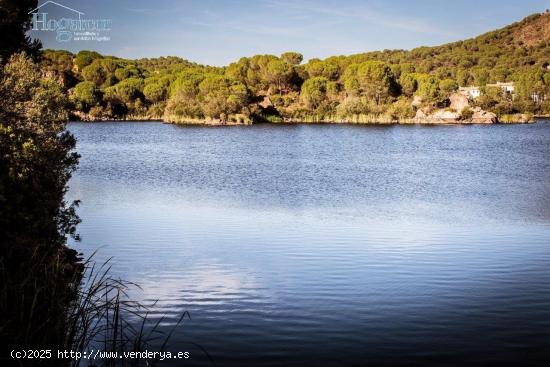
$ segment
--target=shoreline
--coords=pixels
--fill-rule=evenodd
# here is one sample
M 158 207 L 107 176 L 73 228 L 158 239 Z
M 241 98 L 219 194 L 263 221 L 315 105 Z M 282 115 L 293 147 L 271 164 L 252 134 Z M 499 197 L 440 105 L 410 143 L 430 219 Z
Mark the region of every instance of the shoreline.
M 97 117 L 75 111 L 71 111 L 69 115 L 71 121 L 93 122 L 122 122 L 126 121 L 139 122 L 161 122 L 165 124 L 188 126 L 248 126 L 256 124 L 293 125 L 293 124 L 354 125 L 456 125 L 527 124 L 534 123 L 546 117 L 523 113 L 497 115 L 493 113 L 484 111 L 478 108 L 473 115 L 464 119 L 461 114 L 449 112 L 441 109 L 431 113 L 425 113 L 422 109 L 418 109 L 415 117 L 409 118 L 390 118 L 386 115 L 350 115 L 345 117 L 329 116 L 322 118 L 315 116 L 305 116 L 301 118 L 276 116 L 276 119 L 269 119 L 256 116 L 252 117 L 240 114 L 230 115 L 227 119 L 213 118 L 195 118 L 191 117 L 167 115 L 162 116 L 130 115 L 120 118 Z
M 106 119 L 105 118 L 97 119 L 70 119 L 70 122 L 99 123 L 106 122 L 157 122 L 170 125 L 193 126 L 219 126 L 223 127 L 238 126 L 247 126 L 268 124 L 275 125 L 362 125 L 383 126 L 406 125 L 427 125 L 431 126 L 444 125 L 517 125 L 534 124 L 549 117 L 536 116 L 533 120 L 529 121 L 505 122 L 500 121 L 496 122 L 488 122 L 458 121 L 430 120 L 417 120 L 413 119 L 402 121 L 378 122 L 368 121 L 370 122 L 336 121 L 332 120 L 308 121 L 293 120 L 277 122 L 259 122 L 247 123 L 225 122 L 218 122 L 206 120 L 198 121 L 177 122 L 169 121 L 159 118 L 142 118 Z

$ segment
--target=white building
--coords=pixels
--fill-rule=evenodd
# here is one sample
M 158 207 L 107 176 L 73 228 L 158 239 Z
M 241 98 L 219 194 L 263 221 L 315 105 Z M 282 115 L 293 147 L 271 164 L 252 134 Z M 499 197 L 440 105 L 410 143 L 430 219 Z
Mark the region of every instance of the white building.
M 514 96 L 515 89 L 514 82 L 498 82 L 494 84 L 487 84 L 486 87 L 491 87 L 500 88 L 503 93 Z M 476 86 L 472 86 L 468 87 L 460 87 L 459 90 L 460 93 L 472 99 L 476 99 L 481 95 L 481 91 L 480 87 Z
M 496 87 L 501 88 L 504 93 L 509 94 L 513 94 L 515 90 L 514 82 L 498 82 L 495 84 L 487 84 L 487 87 Z
M 540 94 L 536 92 L 532 92 L 530 96 L 533 101 L 533 102 L 538 103 L 542 103 L 545 99 L 546 101 L 546 96 L 544 95 L 540 95 Z
M 481 94 L 480 88 L 476 86 L 473 86 L 469 87 L 460 87 L 458 92 L 470 98 L 474 99 L 480 96 Z

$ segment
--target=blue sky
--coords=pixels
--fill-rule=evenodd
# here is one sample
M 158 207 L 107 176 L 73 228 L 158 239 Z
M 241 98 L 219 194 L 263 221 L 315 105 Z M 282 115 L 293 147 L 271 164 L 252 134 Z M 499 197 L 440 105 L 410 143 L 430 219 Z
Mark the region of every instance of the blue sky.
M 435 45 L 467 38 L 504 26 L 535 12 L 541 12 L 550 7 L 550 0 L 462 0 L 458 1 L 426 0 L 361 1 L 357 0 L 257 0 L 251 1 L 235 0 L 57 0 L 55 1 L 85 13 L 84 18 L 107 18 L 112 20 L 110 41 L 73 41 L 66 43 L 56 41 L 52 32 L 32 32 L 33 36 L 42 39 L 45 48 L 66 49 L 74 52 L 84 49 L 96 50 L 101 53 L 130 58 L 151 57 L 173 55 L 204 64 L 225 65 L 243 56 L 266 53 L 277 54 L 287 51 L 297 51 L 304 54 L 305 59 L 386 49 L 408 49 L 424 45 Z M 66 17 L 66 11 L 50 4 L 43 8 L 51 17 Z M 38 4 L 44 4 L 47 0 L 40 0 Z

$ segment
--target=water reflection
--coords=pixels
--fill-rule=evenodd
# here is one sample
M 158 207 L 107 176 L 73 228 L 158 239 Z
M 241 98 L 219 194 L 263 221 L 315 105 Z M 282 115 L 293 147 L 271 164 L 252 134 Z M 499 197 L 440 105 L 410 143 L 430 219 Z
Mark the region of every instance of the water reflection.
M 411 365 L 536 365 L 550 355 L 550 194 L 550 129 L 548 125 L 447 128 L 392 127 L 375 129 L 339 126 L 259 126 L 243 129 L 181 128 L 153 123 L 71 124 L 78 139 L 83 163 L 71 183 L 71 196 L 81 198 L 83 249 L 88 253 L 103 245 L 100 256 L 114 256 L 116 273 L 143 286 L 145 301 L 161 300 L 154 306 L 154 316 L 167 315 L 166 326 L 173 325 L 184 309 L 193 317 L 173 336 L 172 348 L 192 348 L 190 341 L 204 345 L 222 366 L 330 366 L 374 364 Z M 191 365 L 209 364 L 197 350 Z

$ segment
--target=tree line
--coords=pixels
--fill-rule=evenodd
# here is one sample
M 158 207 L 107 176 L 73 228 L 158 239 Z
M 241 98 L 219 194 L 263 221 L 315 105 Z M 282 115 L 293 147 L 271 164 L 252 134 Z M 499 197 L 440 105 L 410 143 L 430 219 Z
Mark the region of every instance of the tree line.
M 223 68 L 196 64 L 177 57 L 131 60 L 102 55 L 92 51 L 82 51 L 76 54 L 59 50 L 47 50 L 43 52 L 41 65 L 44 71 L 61 81 L 68 94 L 72 109 L 94 118 L 114 119 L 125 118 L 164 118 L 168 120 L 235 119 L 260 121 L 305 120 L 341 120 L 363 115 L 380 116 L 395 120 L 412 118 L 420 105 L 430 109 L 446 107 L 450 95 L 458 90 L 459 86 L 480 86 L 484 96 L 474 103 L 487 110 L 500 114 L 529 112 L 539 114 L 550 114 L 550 101 L 543 97 L 549 95 L 550 81 L 549 59 L 550 43 L 544 39 L 528 45 L 517 41 L 517 34 L 533 21 L 550 20 L 549 13 L 533 15 L 508 27 L 469 40 L 452 43 L 437 47 L 421 47 L 410 51 L 388 50 L 310 60 L 304 64 L 302 55 L 296 52 L 287 52 L 281 55 L 259 55 L 243 58 Z M 515 81 L 516 89 L 513 97 L 486 86 L 501 81 Z M 536 101 L 531 97 L 534 92 L 543 98 Z M 411 103 L 415 98 L 418 102 L 415 106 Z

